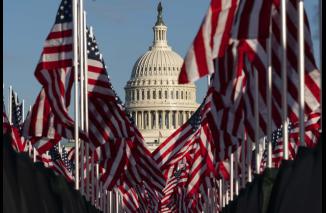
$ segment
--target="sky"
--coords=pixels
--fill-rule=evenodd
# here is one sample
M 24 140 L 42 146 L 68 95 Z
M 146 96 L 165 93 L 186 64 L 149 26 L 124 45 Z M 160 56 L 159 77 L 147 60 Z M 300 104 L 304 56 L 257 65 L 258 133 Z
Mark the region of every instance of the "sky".
M 147 51 L 153 40 L 153 33 L 152 28 L 156 20 L 158 0 L 84 0 L 87 17 L 87 24 L 93 27 L 99 48 L 104 57 L 110 78 L 114 88 L 122 100 L 125 100 L 124 88 L 131 75 L 132 68 L 137 59 Z M 3 59 L 4 99 L 7 108 L 9 85 L 18 93 L 18 97 L 25 100 L 25 110 L 28 110 L 29 106 L 33 104 L 41 88 L 40 84 L 34 76 L 34 71 L 40 56 L 45 39 L 54 23 L 55 17 L 60 1 L 56 0 L 3 0 Z M 167 39 L 172 49 L 184 57 L 196 34 L 209 5 L 210 0 L 163 0 L 163 19 L 168 28 Z M 319 25 L 318 0 L 304 1 L 312 32 L 315 58 L 319 66 Z M 196 82 L 197 88 L 197 102 L 200 104 L 206 93 L 207 87 L 207 79 L 205 78 Z

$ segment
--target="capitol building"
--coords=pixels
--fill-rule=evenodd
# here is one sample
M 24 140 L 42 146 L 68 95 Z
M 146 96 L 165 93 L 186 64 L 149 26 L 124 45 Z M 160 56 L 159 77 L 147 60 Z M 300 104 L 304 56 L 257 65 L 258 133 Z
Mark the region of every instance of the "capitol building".
M 163 21 L 161 4 L 160 2 L 157 9 L 158 11 L 157 20 L 153 28 L 154 34 L 153 44 L 149 48 L 147 52 L 138 58 L 133 67 L 131 77 L 125 87 L 125 105 L 127 110 L 134 120 L 137 127 L 144 137 L 147 148 L 152 151 L 186 121 L 196 110 L 199 105 L 196 102 L 196 88 L 194 84 L 186 84 L 182 85 L 178 84 L 178 78 L 181 67 L 183 63 L 183 58 L 177 53 L 172 50 L 167 41 L 167 27 Z

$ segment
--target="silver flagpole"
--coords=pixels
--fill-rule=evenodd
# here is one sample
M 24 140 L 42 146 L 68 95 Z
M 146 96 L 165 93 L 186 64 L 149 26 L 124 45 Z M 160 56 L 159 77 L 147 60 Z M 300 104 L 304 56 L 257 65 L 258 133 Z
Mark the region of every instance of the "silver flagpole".
M 252 141 L 248 139 L 247 134 L 245 136 L 245 140 L 247 140 L 247 162 L 248 178 L 248 182 L 251 182 L 252 180 L 252 169 L 251 165 L 252 157 Z
M 85 122 L 85 132 L 88 133 L 88 94 L 87 90 L 88 86 L 88 67 L 87 46 L 87 42 L 86 23 L 86 11 L 84 11 L 83 19 L 84 39 L 84 85 L 84 91 L 85 117 L 84 116 Z M 86 143 L 86 161 L 86 198 L 89 200 L 90 193 L 89 188 L 89 156 L 89 145 L 90 144 Z
M 95 171 L 94 158 L 94 151 L 92 151 L 91 162 L 91 176 L 92 182 L 91 184 L 92 188 L 91 186 L 92 190 L 92 205 L 96 204 L 95 203 L 95 174 L 94 169 Z
M 242 139 L 241 150 L 241 174 L 242 172 L 241 177 L 241 188 L 244 188 L 246 183 L 246 179 L 245 175 L 246 171 L 246 168 L 245 163 L 246 165 L 245 159 L 246 161 L 245 154 L 246 154 L 245 151 L 245 139 Z
M 78 1 L 80 2 L 79 7 L 78 26 L 79 32 L 78 30 L 79 40 L 79 52 L 80 82 L 80 122 L 81 130 L 84 130 L 84 95 L 85 97 L 84 90 L 84 25 L 83 20 L 84 22 L 83 13 L 83 0 Z M 81 184 L 81 194 L 85 196 L 84 177 L 84 141 L 81 140 L 80 143 L 80 154 Z
M 26 121 L 25 120 L 25 102 L 23 98 L 22 103 L 22 122 Z
M 78 130 L 79 124 L 79 111 L 78 107 L 79 103 L 78 98 L 79 94 L 78 93 L 78 46 L 78 36 L 77 38 L 78 30 L 77 26 L 78 22 L 77 20 L 78 16 L 78 12 L 77 3 L 80 0 L 73 0 L 72 5 L 73 3 L 73 26 L 74 56 L 73 64 L 74 70 L 74 78 L 75 94 L 74 104 L 75 110 L 74 114 L 75 118 L 74 132 L 75 146 L 75 189 L 79 191 L 79 134 Z
M 9 94 L 8 109 L 9 113 L 8 115 L 8 119 L 11 126 L 12 124 L 12 87 L 10 84 L 9 89 Z
M 239 158 L 238 154 L 239 144 L 237 144 L 237 146 L 235 154 L 234 166 L 235 168 L 234 172 L 235 186 L 235 195 L 237 196 L 239 193 L 239 182 L 238 171 L 239 165 L 238 167 Z
M 286 11 L 286 0 L 281 0 L 281 27 L 282 55 L 282 111 L 283 131 L 283 157 L 286 161 L 288 158 L 288 135 L 287 108 L 287 53 L 287 38 Z
M 100 190 L 99 181 L 99 164 L 96 163 L 96 204 L 97 208 L 100 208 L 99 201 Z
M 230 164 L 230 199 L 232 202 L 233 198 L 234 182 L 234 153 L 231 153 L 231 147 L 229 147 Z
M 267 144 L 268 142 L 267 149 L 267 167 L 270 168 L 272 167 L 272 137 L 272 88 L 272 16 L 270 16 L 269 24 L 270 22 L 269 31 L 269 37 L 267 45 L 268 63 L 267 83 L 267 108 L 268 112 L 267 127 Z
M 305 52 L 304 45 L 304 5 L 303 0 L 298 0 L 298 24 L 299 28 L 298 31 L 298 37 L 299 43 L 298 47 L 299 57 L 298 63 L 299 73 L 299 108 L 300 134 L 299 132 L 300 138 L 300 143 L 303 147 L 305 143 L 304 138 L 304 89 L 305 84 L 304 79 L 304 68 L 305 64 L 304 59 L 304 50 Z
M 223 192 L 222 189 L 223 191 L 222 184 L 222 179 L 219 179 L 219 210 L 222 211 L 223 199 Z
M 259 141 L 259 97 L 258 78 L 258 71 L 256 70 L 254 70 L 254 91 L 255 89 L 254 93 L 255 97 L 254 102 L 254 107 L 255 125 L 255 139 L 256 161 L 256 173 L 258 174 L 260 173 L 259 169 L 260 161 L 259 156 L 260 152 Z
M 319 30 L 320 48 L 319 47 L 320 53 L 319 53 L 320 55 L 320 107 L 321 117 L 320 115 L 321 128 L 322 130 L 322 84 L 323 86 L 322 81 L 322 0 L 319 0 L 319 11 L 320 15 L 319 24 Z

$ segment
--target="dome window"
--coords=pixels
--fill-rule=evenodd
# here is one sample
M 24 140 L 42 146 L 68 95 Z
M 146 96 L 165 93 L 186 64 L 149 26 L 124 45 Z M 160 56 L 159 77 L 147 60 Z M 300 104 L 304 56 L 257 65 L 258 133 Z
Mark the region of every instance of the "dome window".
M 179 91 L 176 91 L 176 99 L 180 98 L 179 97 Z
M 139 90 L 137 90 L 137 100 L 139 100 Z
M 148 90 L 147 93 L 147 98 L 149 101 L 150 97 L 150 90 Z
M 168 99 L 168 91 L 165 91 L 165 99 Z
M 171 97 L 170 95 L 171 99 L 174 99 L 173 91 L 171 91 Z
M 181 99 L 183 99 L 183 91 L 181 91 Z
M 162 91 L 159 91 L 159 99 L 162 99 Z
M 142 100 L 146 99 L 145 98 L 145 93 L 143 89 L 142 91 Z

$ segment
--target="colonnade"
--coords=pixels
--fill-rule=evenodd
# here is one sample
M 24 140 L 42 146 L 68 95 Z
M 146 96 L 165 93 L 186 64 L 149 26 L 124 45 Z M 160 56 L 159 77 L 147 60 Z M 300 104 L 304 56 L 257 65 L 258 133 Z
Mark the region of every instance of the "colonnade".
M 130 112 L 136 125 L 139 129 L 149 129 L 147 130 L 156 129 L 175 129 L 179 127 L 189 119 L 193 113 L 193 111 L 175 110 L 140 110 L 136 111 L 132 111 Z

